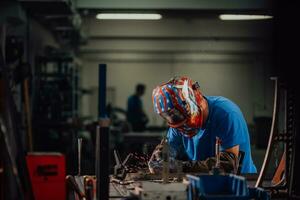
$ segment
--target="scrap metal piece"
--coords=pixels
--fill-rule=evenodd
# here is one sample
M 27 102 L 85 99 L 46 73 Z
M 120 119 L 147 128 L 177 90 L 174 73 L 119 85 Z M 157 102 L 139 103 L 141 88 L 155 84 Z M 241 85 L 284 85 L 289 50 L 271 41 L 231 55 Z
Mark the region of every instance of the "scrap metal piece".
M 114 177 L 120 180 L 124 180 L 128 171 L 128 166 L 127 168 L 126 164 L 128 161 L 132 156 L 132 154 L 127 155 L 127 156 L 123 162 L 122 163 L 119 155 L 117 151 L 118 150 L 114 150 L 114 154 L 116 165 L 114 167 Z

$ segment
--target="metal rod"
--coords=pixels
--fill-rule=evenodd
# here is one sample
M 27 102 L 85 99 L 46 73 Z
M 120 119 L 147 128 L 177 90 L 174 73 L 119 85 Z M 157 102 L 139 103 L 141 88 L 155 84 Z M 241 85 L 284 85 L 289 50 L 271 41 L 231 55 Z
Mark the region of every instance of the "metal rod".
M 220 141 L 219 137 L 216 137 L 215 149 L 215 153 L 216 161 L 215 167 L 218 168 L 220 167 L 220 145 L 221 139 Z
M 30 107 L 29 92 L 29 82 L 28 78 L 24 80 L 24 92 L 25 110 L 27 124 L 28 138 L 29 150 L 30 152 L 33 151 L 33 137 L 32 128 L 31 111 Z
M 264 159 L 260 172 L 259 176 L 255 185 L 255 187 L 257 187 L 261 186 L 264 175 L 265 177 L 266 171 L 266 167 L 268 164 L 270 160 L 271 156 L 272 148 L 274 141 L 274 132 L 276 119 L 277 111 L 278 90 L 278 81 L 277 77 L 273 77 L 275 78 L 270 78 L 275 81 L 274 88 L 274 99 L 273 110 L 272 121 L 268 145 Z
M 98 95 L 98 119 L 107 117 L 106 116 L 106 68 L 107 68 L 106 64 L 99 64 L 99 80 L 98 78 L 99 83 L 98 88 L 99 86 Z
M 98 105 L 98 113 L 99 125 L 97 128 L 96 154 L 96 174 L 97 182 L 96 189 L 97 193 L 96 198 L 98 200 L 109 200 L 109 121 L 106 117 L 106 79 L 106 64 L 99 64 L 99 82 Z
M 114 155 L 116 163 L 116 165 L 121 165 L 121 161 L 118 153 L 115 149 L 114 151 Z
M 78 138 L 78 176 L 82 175 L 81 174 L 81 159 L 82 145 L 82 138 Z
M 97 169 L 99 165 L 98 161 L 99 163 L 99 150 L 100 146 L 99 148 L 100 138 L 99 139 L 100 135 L 100 126 L 98 126 L 100 125 L 96 126 L 96 135 L 95 150 L 95 175 L 97 175 L 98 171 L 97 173 Z
M 165 184 L 169 182 L 169 149 L 168 142 L 165 140 L 163 144 L 162 156 L 163 158 L 163 171 L 162 175 L 163 183 Z
M 97 132 L 96 161 L 96 172 L 97 184 L 96 188 L 97 194 L 97 200 L 108 200 L 109 198 L 109 120 L 107 119 L 103 119 L 99 121 L 99 125 L 97 128 Z
M 100 183 L 99 185 L 100 180 L 99 176 L 100 172 L 100 155 L 99 157 L 100 153 L 100 127 L 99 124 L 96 128 L 96 144 L 95 144 L 96 146 L 95 151 L 96 149 L 95 156 L 95 167 L 96 183 L 96 199 L 98 200 L 101 198 L 99 197 Z

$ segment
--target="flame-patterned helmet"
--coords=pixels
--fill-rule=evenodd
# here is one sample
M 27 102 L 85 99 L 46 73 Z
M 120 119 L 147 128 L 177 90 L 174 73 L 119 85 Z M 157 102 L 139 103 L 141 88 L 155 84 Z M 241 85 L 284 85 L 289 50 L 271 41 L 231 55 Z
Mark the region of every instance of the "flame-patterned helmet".
M 156 87 L 153 91 L 152 98 L 154 107 L 154 111 L 165 119 L 170 127 L 176 128 L 186 135 L 190 137 L 194 136 L 202 126 L 203 122 L 203 113 L 201 109 L 200 104 L 203 99 L 203 97 L 200 91 L 198 83 L 187 77 L 176 77 L 165 83 Z

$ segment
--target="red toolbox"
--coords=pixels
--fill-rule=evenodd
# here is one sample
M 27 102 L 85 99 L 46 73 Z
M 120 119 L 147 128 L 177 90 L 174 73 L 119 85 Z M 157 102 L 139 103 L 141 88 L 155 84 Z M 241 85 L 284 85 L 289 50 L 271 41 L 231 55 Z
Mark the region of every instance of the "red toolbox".
M 66 189 L 65 178 L 66 176 L 65 157 L 62 153 L 42 152 L 33 152 L 28 154 L 26 158 L 28 168 L 34 196 L 35 200 L 66 200 Z

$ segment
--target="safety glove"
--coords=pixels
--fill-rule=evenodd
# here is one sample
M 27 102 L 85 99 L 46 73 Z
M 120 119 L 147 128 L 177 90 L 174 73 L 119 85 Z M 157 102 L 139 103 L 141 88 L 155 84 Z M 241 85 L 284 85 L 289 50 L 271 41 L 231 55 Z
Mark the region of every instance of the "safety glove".
M 161 143 L 156 146 L 152 154 L 148 163 L 148 166 L 150 173 L 154 174 L 159 173 L 162 169 L 163 164 L 162 153 L 164 142 L 167 142 L 164 140 L 162 140 Z
M 166 142 L 167 144 L 167 140 L 165 139 L 163 139 L 160 144 L 157 145 L 152 154 L 148 163 L 148 166 L 150 173 L 154 174 L 158 174 L 161 173 L 163 166 L 163 149 Z M 169 145 L 168 151 L 169 149 L 169 155 L 168 153 L 169 161 L 169 170 L 170 172 L 174 172 L 176 171 L 178 166 L 175 164 L 177 163 L 175 157 L 176 157 L 176 153 Z
M 183 161 L 182 164 L 183 168 L 183 172 L 198 173 L 207 173 L 213 169 L 216 165 L 216 158 L 214 157 L 210 157 L 203 161 Z M 228 152 L 220 152 L 220 164 L 219 166 L 220 170 L 226 173 L 237 173 L 238 165 L 238 161 L 235 155 L 235 154 Z
M 238 158 L 233 153 L 224 151 L 225 152 L 220 152 L 220 164 L 219 166 L 221 170 L 227 173 L 232 173 L 236 174 L 238 169 Z M 209 157 L 204 161 L 206 166 L 207 166 L 209 170 L 212 170 L 216 165 L 216 158 L 214 157 Z

